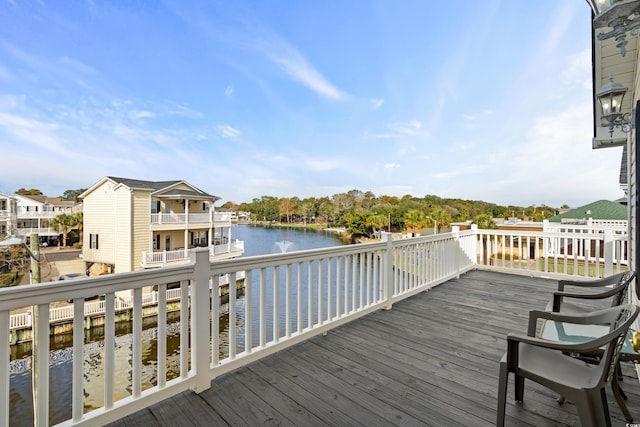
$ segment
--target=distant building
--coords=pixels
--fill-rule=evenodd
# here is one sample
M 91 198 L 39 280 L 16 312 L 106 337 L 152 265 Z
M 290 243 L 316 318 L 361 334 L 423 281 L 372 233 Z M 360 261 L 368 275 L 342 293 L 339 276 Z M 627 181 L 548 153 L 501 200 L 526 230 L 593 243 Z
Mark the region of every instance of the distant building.
M 61 233 L 50 226 L 52 221 L 57 216 L 63 214 L 72 215 L 81 211 L 81 205 L 73 202 L 63 200 L 59 197 L 50 197 L 42 195 L 25 195 L 17 194 L 9 195 L 0 193 L 0 240 L 14 235 L 26 241 L 32 233 L 38 234 L 41 243 L 52 245 L 58 244 Z
M 549 222 L 558 222 L 564 224 L 589 225 L 602 225 L 627 226 L 628 220 L 628 207 L 618 201 L 613 202 L 605 200 L 600 200 L 570 210 L 557 215 L 549 219 Z
M 83 234 L 83 258 L 88 271 L 103 273 L 124 272 L 179 264 L 189 262 L 191 249 L 197 247 L 209 247 L 210 259 L 220 259 L 238 256 L 244 252 L 243 242 L 231 239 L 231 214 L 215 212 L 214 204 L 219 198 L 209 194 L 184 181 L 148 181 L 125 178 L 105 177 L 82 194 L 84 219 Z
M 17 227 L 17 202 L 14 196 L 1 193 L 0 192 L 0 241 L 14 234 Z

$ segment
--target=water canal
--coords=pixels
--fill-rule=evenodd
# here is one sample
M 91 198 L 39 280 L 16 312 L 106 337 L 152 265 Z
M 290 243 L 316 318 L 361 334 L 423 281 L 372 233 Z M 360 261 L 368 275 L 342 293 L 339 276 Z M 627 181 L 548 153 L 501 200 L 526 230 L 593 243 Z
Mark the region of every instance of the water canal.
M 245 256 L 250 256 L 334 246 L 343 244 L 334 233 L 289 229 L 254 227 L 246 225 L 237 225 L 232 228 L 232 237 L 245 242 Z M 51 384 L 50 397 L 50 413 L 52 425 L 71 417 L 72 334 L 51 336 L 50 371 Z M 31 347 L 30 342 L 12 346 L 11 375 L 11 389 L 10 418 L 12 426 L 33 426 L 31 380 Z M 103 405 L 102 359 L 104 340 L 103 329 L 99 327 L 87 331 L 85 337 L 85 360 L 84 364 L 85 412 Z M 115 378 L 122 380 L 116 383 L 116 400 L 130 395 L 131 362 L 132 346 L 131 323 L 118 323 L 116 327 L 116 349 Z M 143 372 L 142 385 L 143 389 L 155 385 L 157 360 L 156 341 L 157 326 L 155 318 L 146 318 L 143 322 Z M 179 375 L 180 313 L 168 313 L 167 318 L 167 381 Z M 229 326 L 229 316 L 221 316 L 220 321 L 220 330 L 223 349 L 229 346 L 224 342 L 224 338 Z M 237 304 L 238 317 L 241 318 L 244 311 L 244 298 L 240 297 Z

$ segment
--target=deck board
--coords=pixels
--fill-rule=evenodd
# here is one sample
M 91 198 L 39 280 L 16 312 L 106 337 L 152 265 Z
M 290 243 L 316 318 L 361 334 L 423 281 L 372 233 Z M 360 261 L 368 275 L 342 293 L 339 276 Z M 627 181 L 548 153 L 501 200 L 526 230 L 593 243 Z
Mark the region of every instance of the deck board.
M 506 334 L 511 331 L 526 333 L 529 310 L 545 308 L 557 283 L 551 280 L 482 271 L 472 271 L 454 280 L 395 304 L 392 310 L 381 310 L 302 343 L 215 379 L 211 389 L 198 395 L 186 392 L 115 422 L 110 426 L 167 425 L 175 426 L 264 425 L 303 426 L 361 426 L 365 425 L 440 426 L 489 426 L 495 424 L 497 399 L 498 364 L 506 348 Z M 531 382 L 525 384 L 525 404 L 513 404 L 513 381 L 511 377 L 508 391 L 507 424 L 539 426 L 580 425 L 575 408 L 571 403 L 557 405 L 554 392 Z M 632 414 L 640 422 L 640 387 L 632 365 L 623 364 L 625 378 L 622 385 L 629 398 L 627 403 Z M 614 425 L 625 425 L 624 418 L 608 389 L 609 405 Z

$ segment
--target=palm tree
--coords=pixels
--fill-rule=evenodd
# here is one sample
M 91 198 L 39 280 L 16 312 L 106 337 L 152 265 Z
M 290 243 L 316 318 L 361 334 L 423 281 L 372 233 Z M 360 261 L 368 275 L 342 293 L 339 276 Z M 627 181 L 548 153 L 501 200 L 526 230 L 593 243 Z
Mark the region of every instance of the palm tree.
M 427 219 L 423 211 L 416 209 L 411 209 L 403 216 L 403 221 L 407 230 L 412 230 L 415 234 L 416 229 L 421 230 L 427 223 Z
M 81 212 L 74 214 L 75 226 L 78 231 L 79 235 L 79 241 L 82 246 L 83 242 L 83 214 L 84 213 Z
M 51 227 L 57 231 L 62 232 L 63 237 L 61 243 L 63 244 L 59 247 L 67 247 L 67 234 L 77 223 L 75 215 L 69 215 L 64 213 L 55 217 L 51 222 Z
M 496 224 L 491 215 L 485 214 L 480 214 L 473 218 L 472 223 L 477 225 L 479 229 L 496 229 L 498 228 Z M 483 260 L 484 265 L 487 265 L 488 258 L 487 255 L 487 234 L 482 234 L 481 242 L 482 246 Z
M 387 217 L 382 214 L 375 214 L 369 215 L 366 219 L 366 226 L 371 228 L 373 230 L 372 235 L 375 235 L 379 229 L 381 230 L 387 222 Z
M 452 221 L 451 215 L 444 208 L 440 207 L 435 207 L 429 214 L 429 216 L 433 222 L 434 227 L 440 228 L 445 227 L 445 228 L 449 227 Z M 436 233 L 438 232 L 438 229 L 435 229 Z

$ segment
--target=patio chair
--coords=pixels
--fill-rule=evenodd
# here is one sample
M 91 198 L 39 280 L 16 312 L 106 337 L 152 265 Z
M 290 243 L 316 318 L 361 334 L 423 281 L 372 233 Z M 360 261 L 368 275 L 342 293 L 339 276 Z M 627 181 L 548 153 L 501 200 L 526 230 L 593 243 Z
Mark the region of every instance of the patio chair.
M 612 381 L 624 338 L 628 329 L 640 311 L 640 307 L 633 305 L 623 305 L 581 315 L 571 315 L 542 311 L 530 311 L 528 335 L 512 334 L 507 335 L 507 351 L 500 362 L 497 416 L 497 426 L 504 426 L 507 394 L 508 374 L 513 373 L 515 377 L 515 401 L 523 403 L 525 379 L 529 379 L 555 391 L 574 403 L 583 426 L 596 426 L 611 425 L 605 390 L 606 386 Z M 547 340 L 535 337 L 538 319 L 571 323 L 579 325 L 610 325 L 608 334 L 582 343 L 565 343 Z M 568 354 L 575 353 L 588 353 L 604 347 L 602 359 L 596 364 L 589 364 Z
M 586 281 L 560 280 L 558 283 L 558 291 L 554 292 L 552 301 L 550 301 L 547 307 L 547 311 L 560 312 L 568 314 L 576 314 L 585 313 L 606 307 L 606 303 L 610 300 L 609 306 L 613 307 L 623 304 L 626 300 L 629 286 L 637 274 L 633 271 L 627 271 L 604 278 Z M 564 290 L 568 286 L 580 288 L 580 292 L 571 292 Z

